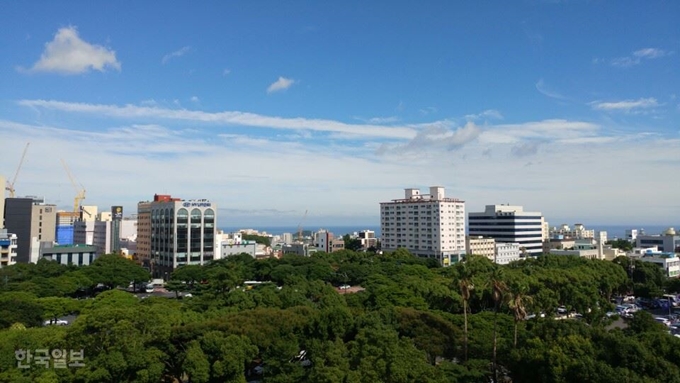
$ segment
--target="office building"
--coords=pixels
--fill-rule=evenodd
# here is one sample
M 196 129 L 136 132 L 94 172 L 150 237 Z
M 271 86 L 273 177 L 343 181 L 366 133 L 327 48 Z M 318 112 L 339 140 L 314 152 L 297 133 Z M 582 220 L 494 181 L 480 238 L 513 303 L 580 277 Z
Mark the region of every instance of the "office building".
M 507 264 L 514 261 L 520 260 L 521 258 L 520 243 L 495 243 L 495 252 L 493 261 L 498 264 Z
M 145 201 L 143 202 L 139 202 L 137 208 L 137 249 L 136 253 L 138 260 L 145 265 L 151 258 L 151 203 L 153 202 Z M 153 198 L 156 199 L 157 195 Z
M 477 255 L 486 257 L 493 261 L 495 256 L 496 250 L 495 243 L 495 239 L 491 238 L 486 238 L 482 236 L 466 236 L 466 253 L 469 255 Z
M 0 268 L 3 267 L 12 265 L 16 263 L 17 251 L 17 237 L 14 233 L 10 233 L 5 229 L 0 229 Z
M 38 243 L 43 242 L 54 242 L 56 230 L 56 205 L 44 204 L 44 199 L 36 197 L 26 197 L 22 198 L 7 198 L 5 201 L 5 225 L 8 231 L 17 235 L 17 252 L 16 263 L 29 263 L 34 238 Z
M 677 234 L 674 228 L 669 228 L 659 235 L 649 235 L 641 234 L 637 235 L 635 242 L 637 248 L 647 248 L 656 247 L 661 252 L 676 252 L 680 253 L 680 235 Z
M 109 254 L 112 253 L 112 238 L 111 221 L 79 221 L 74 224 L 74 244 L 79 245 L 89 245 L 95 247 L 97 255 Z
M 671 278 L 675 278 L 680 277 L 680 259 L 675 252 L 666 252 L 650 250 L 649 249 L 644 251 L 644 252 L 638 259 L 643 262 L 655 263 L 663 272 L 666 277 Z
M 56 212 L 57 219 L 57 224 L 56 228 L 55 237 L 56 242 L 60 245 L 72 245 L 74 237 L 74 223 L 80 219 L 80 213 L 61 211 Z
M 427 194 L 421 194 L 418 189 L 405 189 L 405 198 L 380 203 L 381 215 L 381 246 L 383 251 L 392 251 L 403 248 L 417 256 L 437 259 L 442 265 L 447 266 L 459 261 L 461 256 L 465 255 L 465 202 L 458 199 L 445 197 L 445 188 L 437 186 L 432 186 Z
M 469 233 L 470 236 L 482 236 L 494 238 L 497 243 L 519 243 L 521 252 L 527 255 L 539 255 L 543 253 L 542 236 L 542 214 L 539 212 L 525 212 L 522 206 L 500 205 L 487 205 L 484 212 L 479 212 L 469 213 L 468 217 Z
M 142 227 L 142 217 L 140 207 L 148 208 L 150 212 L 150 243 L 149 253 L 150 261 L 149 266 L 154 277 L 167 279 L 175 268 L 188 264 L 203 264 L 213 260 L 215 256 L 215 239 L 217 219 L 217 205 L 205 199 L 195 200 L 182 200 L 166 195 L 155 195 L 153 200 L 147 205 L 138 204 L 138 233 Z M 138 252 L 142 244 L 138 242 Z
M 635 242 L 637 238 L 638 234 L 638 230 L 636 229 L 627 229 L 625 232 L 625 239 L 631 242 Z
M 345 249 L 344 248 L 344 240 L 340 237 L 336 238 L 334 234 L 324 229 L 322 229 L 313 234 L 314 244 L 318 251 L 329 253 Z
M 239 255 L 243 253 L 247 254 L 255 258 L 257 254 L 257 245 L 256 241 L 248 240 L 244 240 L 242 237 L 242 233 L 238 232 L 231 235 L 218 235 L 218 246 L 217 248 L 219 252 L 216 256 L 216 259 L 223 259 L 230 256 Z
M 0 197 L 0 229 L 3 229 L 5 227 L 4 224 L 5 201 L 5 194 L 6 182 L 7 182 L 4 176 L 0 175 L 0 186 L 1 190 Z

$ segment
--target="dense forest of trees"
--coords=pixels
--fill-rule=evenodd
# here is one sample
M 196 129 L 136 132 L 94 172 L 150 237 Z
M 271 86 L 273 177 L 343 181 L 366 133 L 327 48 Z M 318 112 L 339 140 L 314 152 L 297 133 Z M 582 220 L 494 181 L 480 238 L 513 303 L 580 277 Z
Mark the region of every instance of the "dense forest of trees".
M 566 256 L 540 256 L 500 267 L 479 256 L 445 269 L 432 260 L 419 259 L 402 250 L 382 255 L 344 251 L 329 254 L 317 253 L 309 258 L 287 255 L 280 259 L 255 260 L 244 254 L 201 266 L 185 266 L 176 270 L 167 286 L 171 291 L 191 293 L 192 297 L 181 299 L 154 297 L 143 299 L 122 289 L 134 281 L 147 281 L 150 275 L 131 262 L 113 255 L 102 256 L 92 265 L 79 268 L 46 261 L 0 268 L 0 382 L 247 382 L 392 383 L 421 382 L 680 382 L 680 339 L 672 336 L 646 312 L 633 317 L 625 330 L 610 327 L 612 319 L 604 314 L 612 308 L 611 297 L 634 290 L 644 296 L 677 289 L 678 282 L 665 279 L 658 269 L 636 262 L 632 267 L 625 258 L 610 262 Z M 84 368 L 17 368 L 15 350 L 84 350 Z M 78 317 L 70 326 L 42 326 L 43 321 L 72 313 Z M 579 319 L 554 320 L 557 307 L 583 314 Z M 352 293 L 334 288 L 344 283 L 364 288 Z M 246 279 L 271 282 L 248 288 L 241 286 Z M 91 299 L 97 285 L 108 288 Z

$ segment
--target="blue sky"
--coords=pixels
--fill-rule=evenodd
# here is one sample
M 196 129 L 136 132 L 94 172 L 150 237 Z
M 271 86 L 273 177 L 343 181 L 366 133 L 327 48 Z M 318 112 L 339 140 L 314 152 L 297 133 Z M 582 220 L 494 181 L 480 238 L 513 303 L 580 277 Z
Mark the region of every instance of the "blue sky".
M 634 224 L 677 224 L 680 163 L 680 3 L 673 1 L 557 1 L 522 0 L 475 2 L 428 1 L 256 2 L 132 2 L 6 2 L 0 15 L 0 139 L 2 146 L 0 173 L 12 178 L 26 141 L 32 143 L 15 187 L 19 195 L 40 195 L 67 209 L 75 193 L 59 161 L 62 157 L 87 190 L 86 204 L 105 206 L 122 204 L 129 213 L 155 193 L 168 193 L 184 198 L 208 198 L 218 203 L 223 225 L 296 225 L 307 209 L 309 224 L 378 224 L 379 202 L 403 197 L 403 188 L 445 185 L 448 195 L 466 200 L 468 211 L 481 211 L 485 204 L 510 203 L 541 211 L 551 223 Z

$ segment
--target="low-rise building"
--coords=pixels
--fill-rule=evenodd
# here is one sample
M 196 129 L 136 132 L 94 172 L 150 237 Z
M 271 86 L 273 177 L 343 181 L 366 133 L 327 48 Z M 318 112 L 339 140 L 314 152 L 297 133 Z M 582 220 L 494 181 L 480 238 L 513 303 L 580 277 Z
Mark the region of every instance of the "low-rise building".
M 641 255 L 637 257 L 640 261 L 654 263 L 662 269 L 667 277 L 671 278 L 680 277 L 680 259 L 676 253 L 672 252 L 667 252 L 647 250 Z
M 674 228 L 669 228 L 660 235 L 647 235 L 639 234 L 635 239 L 636 247 L 643 248 L 657 247 L 661 252 L 680 252 L 680 235 L 677 234 Z
M 363 249 L 376 248 L 378 247 L 378 240 L 375 235 L 375 231 L 369 230 L 365 230 L 358 232 L 357 237 L 361 242 Z
M 242 239 L 242 233 L 233 233 L 226 238 L 222 235 L 218 235 L 219 240 L 218 247 L 219 253 L 217 257 L 219 259 L 228 258 L 226 257 L 237 255 L 244 253 L 249 255 L 255 258 L 258 251 L 258 245 L 256 241 L 246 240 Z
M 520 247 L 522 246 L 518 243 L 495 243 L 495 247 L 494 262 L 498 264 L 507 264 L 511 262 L 516 261 L 521 259 L 521 252 Z
M 561 235 L 568 238 L 577 239 L 595 239 L 595 231 L 586 229 L 583 224 L 577 223 L 571 229 L 568 224 L 563 224 L 559 227 L 555 227 L 550 230 L 549 237 L 553 237 Z
M 496 244 L 495 239 L 491 238 L 487 238 L 482 236 L 466 236 L 466 253 L 469 255 L 478 255 L 486 257 L 491 260 L 495 259 L 494 258 L 496 249 L 495 244 Z
M 78 266 L 84 266 L 92 264 L 98 256 L 96 247 L 89 245 L 55 245 L 52 243 L 41 242 L 40 247 L 40 258 L 55 261 L 61 264 L 66 265 L 70 264 Z
M 0 268 L 3 267 L 12 265 L 16 263 L 17 251 L 17 238 L 16 234 L 8 233 L 6 229 L 0 229 Z

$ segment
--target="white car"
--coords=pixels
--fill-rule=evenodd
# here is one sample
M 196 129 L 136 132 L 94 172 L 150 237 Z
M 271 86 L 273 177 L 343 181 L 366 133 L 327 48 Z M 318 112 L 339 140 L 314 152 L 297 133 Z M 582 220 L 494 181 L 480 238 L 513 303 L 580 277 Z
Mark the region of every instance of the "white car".
M 654 320 L 665 325 L 669 327 L 671 326 L 671 322 L 669 319 L 661 317 L 655 317 Z
M 340 286 L 339 288 L 343 290 L 346 290 L 351 288 L 351 286 L 349 285 L 345 285 L 347 284 Z
M 53 325 L 64 326 L 69 324 L 68 321 L 60 319 L 56 319 L 58 320 L 46 320 L 44 323 L 45 326 Z

